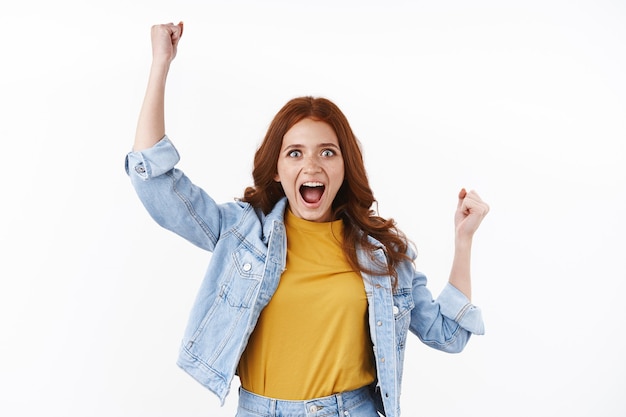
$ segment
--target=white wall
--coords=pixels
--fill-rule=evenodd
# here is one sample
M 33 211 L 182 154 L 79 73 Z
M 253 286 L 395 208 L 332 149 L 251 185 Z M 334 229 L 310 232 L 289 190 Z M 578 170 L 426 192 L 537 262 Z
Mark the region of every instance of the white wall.
M 309 94 L 330 97 L 345 111 L 363 145 L 369 174 L 383 216 L 394 217 L 421 249 L 417 267 L 429 275 L 431 288 L 437 294 L 446 281 L 452 250 L 452 220 L 457 190 L 474 187 L 493 208 L 474 240 L 474 301 L 484 309 L 488 334 L 474 338 L 460 356 L 433 351 L 412 338 L 408 348 L 402 404 L 405 416 L 623 416 L 626 412 L 625 306 L 626 104 L 626 5 L 619 1 L 335 1 L 158 1 L 40 2 L 3 2 L 0 9 L 3 22 L 0 75 L 0 125 L 3 175 L 0 211 L 0 414 L 6 416 L 233 416 L 237 386 L 222 409 L 216 398 L 176 367 L 175 360 L 186 317 L 209 255 L 156 226 L 143 210 L 123 170 L 124 155 L 130 148 L 150 62 L 150 25 L 183 19 L 186 29 L 170 75 L 167 97 L 167 130 L 182 154 L 181 167 L 219 201 L 232 200 L 249 184 L 253 153 L 275 112 L 291 97 Z

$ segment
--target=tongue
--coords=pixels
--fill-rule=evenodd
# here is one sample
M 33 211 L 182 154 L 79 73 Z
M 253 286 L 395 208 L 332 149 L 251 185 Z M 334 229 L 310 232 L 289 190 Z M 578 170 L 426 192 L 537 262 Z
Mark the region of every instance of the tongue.
M 301 194 L 304 200 L 308 203 L 316 203 L 321 199 L 324 189 L 323 187 L 302 187 Z

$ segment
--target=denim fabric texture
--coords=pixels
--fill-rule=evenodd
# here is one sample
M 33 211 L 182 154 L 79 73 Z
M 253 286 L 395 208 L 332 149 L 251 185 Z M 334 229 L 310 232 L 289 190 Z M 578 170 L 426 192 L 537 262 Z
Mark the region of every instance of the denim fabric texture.
M 216 394 L 223 404 L 231 386 L 239 360 L 261 312 L 273 295 L 285 266 L 286 240 L 283 218 L 288 203 L 285 197 L 266 215 L 240 200 L 219 205 L 204 191 L 192 183 L 184 173 L 175 167 L 181 158 L 167 135 L 150 149 L 127 154 L 125 167 L 138 196 L 154 220 L 163 227 L 176 233 L 199 247 L 213 253 L 190 313 L 177 364 L 201 384 Z M 482 312 L 451 284 L 446 285 L 436 300 L 426 286 L 426 277 L 416 270 L 413 263 L 405 262 L 398 266 L 398 285 L 392 289 L 392 277 L 362 274 L 368 302 L 369 325 L 377 373 L 377 391 L 387 417 L 400 416 L 400 396 L 406 337 L 409 330 L 428 346 L 447 352 L 460 352 L 472 334 L 484 334 Z M 373 265 L 372 254 L 359 251 L 359 260 L 365 265 Z M 379 261 L 386 261 L 382 245 L 370 238 L 380 248 L 373 255 Z
M 364 387 L 357 390 L 346 392 L 325 397 L 301 401 L 290 401 L 273 399 L 257 395 L 240 388 L 238 407 L 236 417 L 379 417 L 369 387 Z

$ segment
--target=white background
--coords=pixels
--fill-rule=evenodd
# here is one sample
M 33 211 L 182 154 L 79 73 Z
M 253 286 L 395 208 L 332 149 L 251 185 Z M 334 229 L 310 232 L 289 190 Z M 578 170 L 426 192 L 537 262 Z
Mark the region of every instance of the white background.
M 344 110 L 363 145 L 370 179 L 382 216 L 393 217 L 419 248 L 418 268 L 428 274 L 435 295 L 445 285 L 452 252 L 452 217 L 460 187 L 474 188 L 493 208 L 476 235 L 473 257 L 474 300 L 485 312 L 487 335 L 473 338 L 463 354 L 450 355 L 434 351 L 411 337 L 407 350 L 402 402 L 404 416 L 625 416 L 626 408 L 625 210 L 626 186 L 626 4 L 619 1 L 301 1 L 39 1 L 1 2 L 0 95 L 2 180 L 0 214 L 0 414 L 4 416 L 232 416 L 236 401 L 237 380 L 225 406 L 175 365 L 180 337 L 209 255 L 159 227 L 146 215 L 123 170 L 124 155 L 130 150 L 150 64 L 150 25 L 184 20 L 185 32 L 169 77 L 166 128 L 183 156 L 179 166 L 219 201 L 229 201 L 249 185 L 253 154 L 274 114 L 290 98 L 301 95 L 328 96 Z

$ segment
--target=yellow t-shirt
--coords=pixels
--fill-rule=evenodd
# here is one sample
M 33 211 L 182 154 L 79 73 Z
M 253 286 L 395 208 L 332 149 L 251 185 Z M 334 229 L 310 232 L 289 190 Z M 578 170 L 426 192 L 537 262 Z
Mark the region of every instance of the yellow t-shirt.
M 239 364 L 238 371 L 243 388 L 258 395 L 289 400 L 301 400 L 321 397 L 358 388 L 371 383 L 376 376 L 367 321 L 367 300 L 361 275 L 351 268 L 342 251 L 343 224 L 341 220 L 327 223 L 310 222 L 297 217 L 287 210 L 285 221 L 287 237 L 287 252 L 286 269 L 282 275 L 277 289 L 269 303 L 262 312 Z

